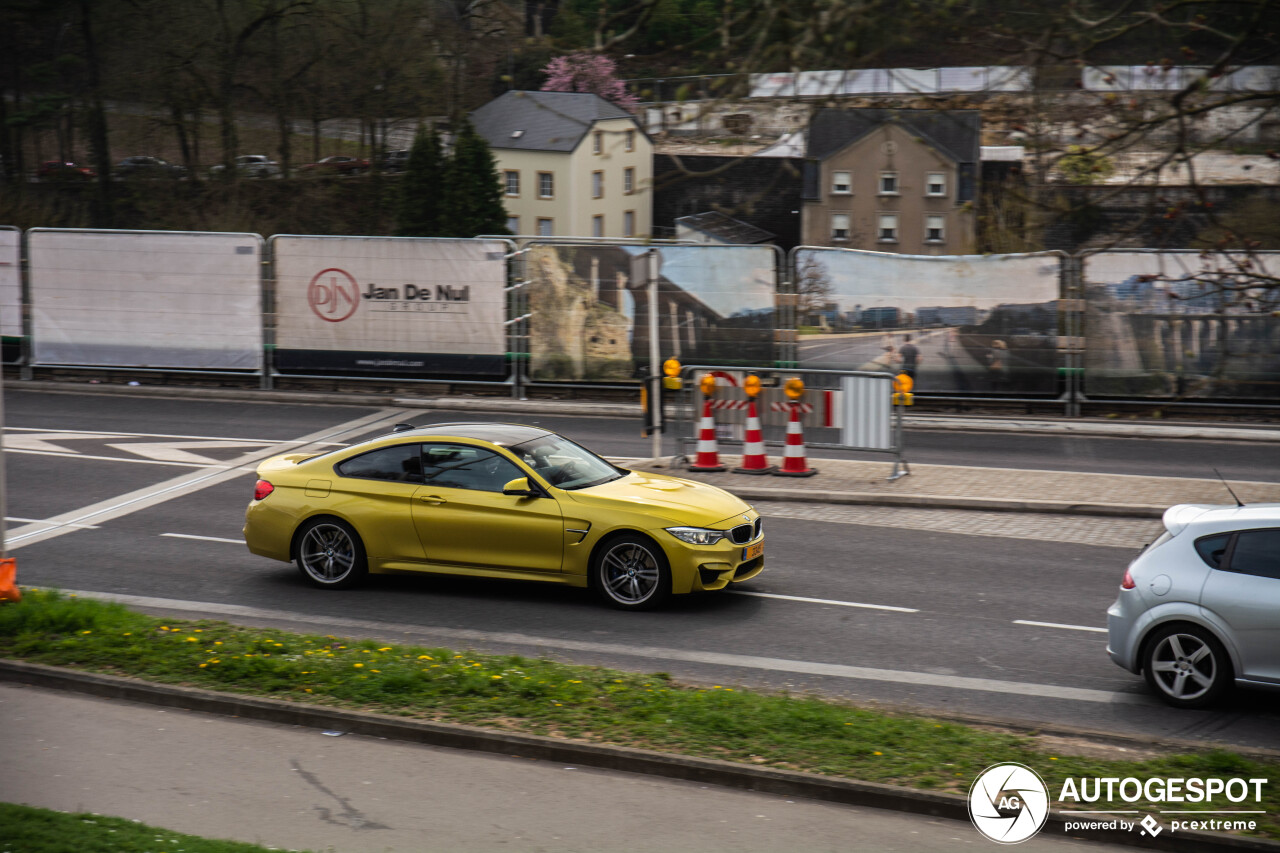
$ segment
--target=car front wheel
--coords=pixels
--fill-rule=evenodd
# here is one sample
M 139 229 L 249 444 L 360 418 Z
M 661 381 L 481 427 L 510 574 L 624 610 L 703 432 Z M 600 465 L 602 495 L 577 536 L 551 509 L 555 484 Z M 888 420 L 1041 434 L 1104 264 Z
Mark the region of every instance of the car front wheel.
M 596 555 L 593 568 L 595 586 L 608 603 L 621 609 L 636 610 L 652 609 L 666 601 L 671 592 L 671 574 L 664 554 L 653 542 L 641 536 L 627 535 L 610 540 Z
M 1147 643 L 1143 661 L 1144 675 L 1148 683 L 1167 704 L 1183 708 L 1200 708 L 1211 704 L 1225 692 L 1231 681 L 1231 665 L 1224 648 L 1218 640 L 1206 631 L 1195 626 L 1181 625 L 1158 629 Z
M 302 574 L 314 585 L 328 589 L 345 589 L 358 585 L 367 575 L 367 562 L 364 548 L 359 537 L 350 525 L 338 519 L 317 519 L 308 523 L 299 534 L 296 555 L 296 563 Z

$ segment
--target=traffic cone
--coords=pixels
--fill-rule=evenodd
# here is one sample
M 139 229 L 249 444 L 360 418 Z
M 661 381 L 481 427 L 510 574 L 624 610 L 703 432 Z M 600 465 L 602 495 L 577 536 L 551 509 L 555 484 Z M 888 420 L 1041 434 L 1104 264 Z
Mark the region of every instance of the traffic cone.
M 782 467 L 772 473 L 780 476 L 803 477 L 814 476 L 818 471 L 807 466 L 805 446 L 803 441 L 802 430 L 799 414 L 800 406 L 793 403 L 790 407 L 790 415 L 787 430 Z
M 17 602 L 21 600 L 21 592 L 16 583 L 16 558 L 2 558 L 0 562 L 0 602 L 6 601 Z
M 726 466 L 720 464 L 718 456 L 718 448 L 716 438 L 714 417 L 712 413 L 710 398 L 705 401 L 699 429 L 696 457 L 694 463 L 687 469 L 691 471 L 716 472 L 722 472 L 727 470 Z
M 742 461 L 742 466 L 732 470 L 736 473 L 753 474 L 766 474 L 771 473 L 775 470 L 774 466 L 770 466 L 767 459 L 755 399 L 750 399 L 748 406 L 748 411 L 744 442 Z

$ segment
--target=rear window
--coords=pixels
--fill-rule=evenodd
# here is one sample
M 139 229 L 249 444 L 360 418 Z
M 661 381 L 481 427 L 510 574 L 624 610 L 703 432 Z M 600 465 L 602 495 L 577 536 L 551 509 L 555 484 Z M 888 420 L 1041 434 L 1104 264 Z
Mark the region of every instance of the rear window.
M 1205 563 L 1214 568 L 1219 568 L 1231 536 L 1230 533 L 1209 536 L 1198 539 L 1195 543 L 1196 550 Z
M 1233 572 L 1267 578 L 1280 579 L 1280 529 L 1262 529 L 1238 532 L 1230 563 L 1229 570 Z

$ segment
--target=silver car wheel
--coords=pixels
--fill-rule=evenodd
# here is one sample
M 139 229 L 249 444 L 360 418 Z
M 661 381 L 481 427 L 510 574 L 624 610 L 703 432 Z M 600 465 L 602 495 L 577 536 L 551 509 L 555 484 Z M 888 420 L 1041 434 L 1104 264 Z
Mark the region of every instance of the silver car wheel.
M 343 588 L 354 584 L 360 580 L 364 573 L 364 555 L 362 546 L 352 529 L 340 521 L 321 520 L 312 523 L 302 534 L 297 547 L 297 559 L 298 567 L 308 579 L 320 586 L 330 588 Z
M 652 543 L 638 536 L 626 536 L 607 545 L 605 550 L 596 557 L 596 581 L 600 591 L 611 604 L 626 609 L 648 609 L 665 600 L 670 591 L 670 574 L 666 567 L 665 559 Z
M 1144 674 L 1149 684 L 1169 704 L 1184 708 L 1197 708 L 1209 706 L 1228 689 L 1232 681 L 1232 665 L 1222 644 L 1208 631 L 1192 625 L 1172 625 L 1158 630 L 1150 639 L 1143 656 Z

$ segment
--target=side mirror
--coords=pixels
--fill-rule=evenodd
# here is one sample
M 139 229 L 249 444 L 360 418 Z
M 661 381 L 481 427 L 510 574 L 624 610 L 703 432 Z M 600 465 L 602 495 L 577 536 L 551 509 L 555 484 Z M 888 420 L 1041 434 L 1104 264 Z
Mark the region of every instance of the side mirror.
M 505 495 L 511 495 L 529 497 L 534 497 L 539 494 L 531 489 L 529 481 L 527 477 L 521 477 L 508 482 L 504 486 L 502 492 Z

